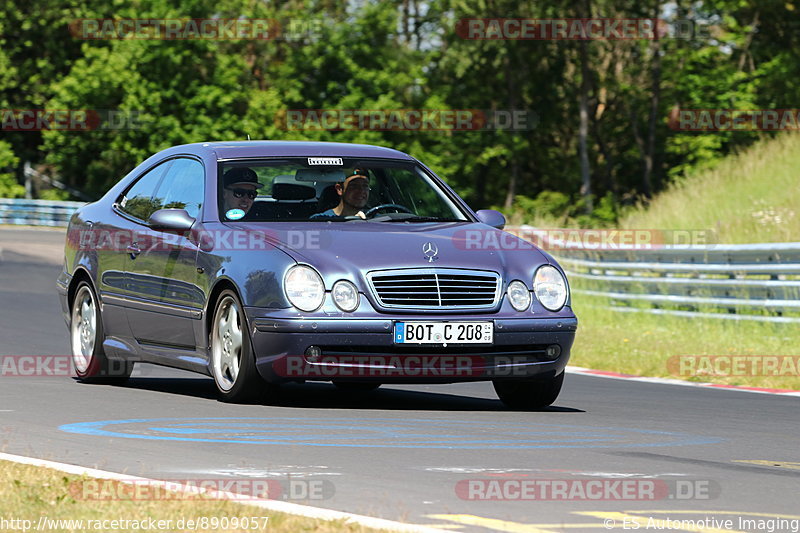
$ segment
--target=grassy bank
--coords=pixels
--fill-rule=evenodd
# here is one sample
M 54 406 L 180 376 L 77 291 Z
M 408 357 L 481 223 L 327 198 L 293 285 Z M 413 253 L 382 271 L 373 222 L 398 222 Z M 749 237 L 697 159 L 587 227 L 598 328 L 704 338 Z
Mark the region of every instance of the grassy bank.
M 712 170 L 701 172 L 684 179 L 653 199 L 649 206 L 633 209 L 620 219 L 620 227 L 627 228 L 707 230 L 712 228 L 717 234 L 720 243 L 800 242 L 800 189 L 797 185 L 800 172 L 800 134 L 788 133 L 763 140 L 740 154 L 728 157 Z
M 80 488 L 92 478 L 67 474 L 47 468 L 24 465 L 0 460 L 0 517 L 4 520 L 32 520 L 29 531 L 74 533 L 84 531 L 139 531 L 148 529 L 134 526 L 130 521 L 134 521 L 147 525 L 150 519 L 167 521 L 161 531 L 202 531 L 231 533 L 259 531 L 341 533 L 364 533 L 378 530 L 336 521 L 324 521 L 290 515 L 228 501 L 210 499 L 204 495 L 165 497 L 165 492 L 160 492 L 160 498 L 142 499 L 98 500 L 85 497 Z M 22 531 L 23 522 L 7 522 L 0 531 Z M 115 524 L 109 522 L 100 529 L 89 526 L 88 521 L 129 521 Z M 44 528 L 38 529 L 40 517 L 45 517 Z M 236 522 L 246 527 L 228 527 Z

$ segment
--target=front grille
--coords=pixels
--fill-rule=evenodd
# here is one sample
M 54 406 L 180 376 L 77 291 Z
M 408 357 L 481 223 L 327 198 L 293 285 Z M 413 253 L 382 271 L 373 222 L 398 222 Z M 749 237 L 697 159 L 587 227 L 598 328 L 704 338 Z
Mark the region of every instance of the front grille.
M 409 269 L 371 272 L 367 277 L 371 287 L 380 305 L 389 308 L 448 310 L 461 309 L 488 309 L 494 307 L 498 300 L 501 286 L 499 274 L 493 272 L 474 270 L 435 268 L 431 269 Z

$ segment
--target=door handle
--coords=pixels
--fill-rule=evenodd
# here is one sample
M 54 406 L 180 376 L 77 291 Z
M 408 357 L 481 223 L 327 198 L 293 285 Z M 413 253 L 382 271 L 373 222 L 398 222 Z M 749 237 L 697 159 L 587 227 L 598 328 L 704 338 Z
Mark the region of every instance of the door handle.
M 141 252 L 141 250 L 138 246 L 138 243 L 133 243 L 130 245 L 128 245 L 126 249 L 129 254 L 130 258 L 134 261 Z

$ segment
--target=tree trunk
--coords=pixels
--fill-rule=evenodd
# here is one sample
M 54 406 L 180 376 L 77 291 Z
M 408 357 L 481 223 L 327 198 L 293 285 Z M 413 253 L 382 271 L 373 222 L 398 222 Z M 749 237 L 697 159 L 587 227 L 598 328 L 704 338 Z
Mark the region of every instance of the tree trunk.
M 512 112 L 516 107 L 518 101 L 517 96 L 516 71 L 513 64 L 514 57 L 513 54 L 513 49 L 511 45 L 506 45 L 506 74 L 508 97 L 507 102 L 509 107 L 508 111 Z M 511 172 L 506 197 L 504 203 L 504 208 L 509 209 L 512 207 L 514 199 L 517 193 L 517 189 L 519 178 L 519 165 L 515 145 L 511 154 Z
M 647 149 L 645 155 L 645 166 L 643 180 L 643 190 L 646 197 L 650 198 L 653 192 L 652 179 L 655 157 L 656 130 L 660 96 L 661 72 L 661 48 L 658 34 L 655 33 L 652 47 L 653 59 L 652 69 L 651 104 L 649 117 Z M 660 5 L 659 0 L 655 0 L 653 18 L 657 19 L 659 15 Z
M 581 184 L 580 193 L 584 200 L 585 209 L 588 215 L 593 211 L 593 202 L 591 184 L 591 175 L 588 152 L 589 116 L 589 104 L 590 76 L 588 52 L 588 42 L 582 39 L 579 43 L 579 51 L 581 67 L 581 80 L 579 110 L 579 153 L 581 177 Z M 589 0 L 585 0 L 581 5 L 579 18 L 589 18 L 591 11 Z

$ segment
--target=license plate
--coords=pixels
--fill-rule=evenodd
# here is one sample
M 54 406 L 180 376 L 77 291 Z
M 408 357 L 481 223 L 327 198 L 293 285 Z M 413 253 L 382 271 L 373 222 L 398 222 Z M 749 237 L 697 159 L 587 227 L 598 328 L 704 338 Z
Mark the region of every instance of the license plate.
M 443 345 L 452 344 L 493 344 L 493 322 L 396 322 L 394 330 L 394 343 L 399 344 L 439 344 Z

